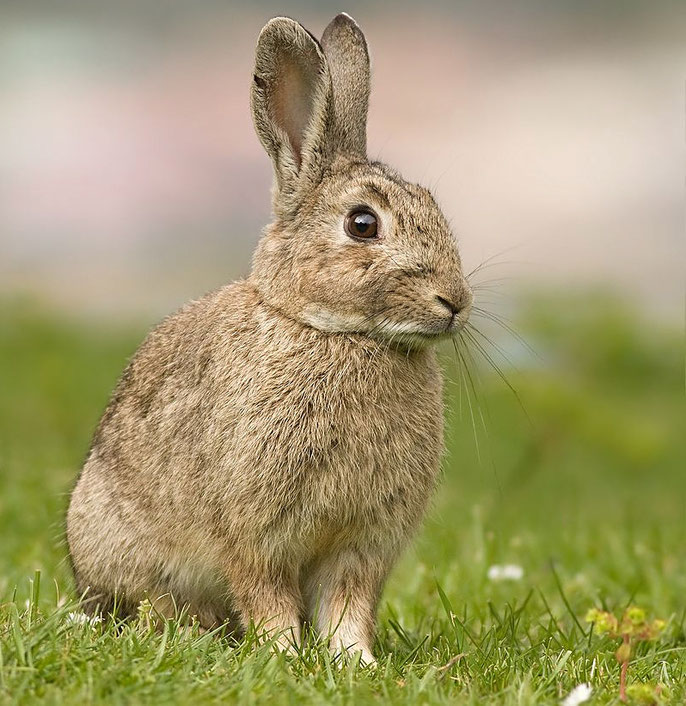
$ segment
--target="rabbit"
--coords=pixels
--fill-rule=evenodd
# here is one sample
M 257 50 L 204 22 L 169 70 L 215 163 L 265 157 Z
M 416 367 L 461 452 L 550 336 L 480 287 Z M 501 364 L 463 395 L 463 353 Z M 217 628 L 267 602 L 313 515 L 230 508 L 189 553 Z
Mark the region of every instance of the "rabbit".
M 250 101 L 256 132 L 274 167 L 273 219 L 260 238 L 249 275 L 182 307 L 151 331 L 124 371 L 98 426 L 67 512 L 67 537 L 77 590 L 85 594 L 89 609 L 131 615 L 146 598 L 164 618 L 184 607 L 205 628 L 228 625 L 239 632 L 257 624 L 286 650 L 298 645 L 304 623 L 312 626 L 339 656 L 360 652 L 362 662 L 372 664 L 377 602 L 390 570 L 418 528 L 436 486 L 443 447 L 442 375 L 435 344 L 457 335 L 469 317 L 473 299 L 449 225 L 428 189 L 404 181 L 396 171 L 366 156 L 366 125 L 370 85 L 370 63 L 365 37 L 351 16 L 338 14 L 317 41 L 300 23 L 282 16 L 269 21 L 259 35 Z

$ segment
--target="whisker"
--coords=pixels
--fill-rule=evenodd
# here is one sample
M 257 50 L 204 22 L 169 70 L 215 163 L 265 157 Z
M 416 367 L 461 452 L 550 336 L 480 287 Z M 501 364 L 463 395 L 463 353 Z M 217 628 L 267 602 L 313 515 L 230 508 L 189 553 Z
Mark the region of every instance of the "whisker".
M 491 465 L 498 492 L 501 498 L 503 497 L 503 491 L 494 457 L 491 452 L 490 457 Z M 490 448 L 492 448 L 492 441 L 488 426 L 487 426 L 481 409 L 481 405 L 479 405 L 479 412 L 481 419 L 484 432 Z M 460 336 L 460 342 L 464 345 L 465 351 L 469 357 L 475 370 L 475 373 L 478 377 L 478 367 L 472 355 L 466 340 Z M 488 407 L 488 403 L 486 399 L 484 399 L 484 405 L 490 422 L 490 411 Z M 472 379 L 472 386 L 476 396 L 476 390 Z M 480 375 L 479 380 L 481 384 Z
M 460 420 L 462 421 L 463 417 L 463 398 L 462 400 L 463 394 L 463 378 L 461 374 L 459 378 L 460 379 L 460 383 L 458 387 L 459 391 L 458 405 L 459 413 Z M 460 361 L 455 361 L 459 369 Z M 454 345 L 457 346 L 456 341 L 453 341 Z
M 532 427 L 533 423 L 524 404 L 518 392 L 508 379 L 498 364 L 494 361 L 492 357 L 484 348 L 474 336 L 470 330 L 464 329 L 464 333 L 471 341 L 477 350 L 493 369 L 500 378 L 513 394 Z
M 520 334 L 500 316 L 492 312 L 487 311 L 479 307 L 473 307 L 472 312 L 475 316 L 487 319 L 499 326 L 516 338 L 530 353 L 540 360 L 540 356 Z
M 471 370 L 469 366 L 466 368 L 466 372 L 473 391 L 477 408 L 485 434 L 490 442 L 490 437 L 483 413 L 481 402 L 477 393 L 477 387 L 472 376 L 475 376 L 479 383 L 479 386 L 483 388 L 483 385 L 479 371 L 479 368 L 466 341 L 461 339 L 464 345 L 466 355 L 468 356 L 471 363 Z M 486 402 L 484 401 L 485 402 L 487 416 L 489 413 Z
M 463 329 L 464 334 L 499 376 L 507 386 L 513 389 L 511 384 L 500 367 L 493 359 L 483 347 L 480 342 L 476 339 L 473 332 L 477 330 L 472 327 Z
M 501 264 L 509 264 L 506 262 L 492 262 L 497 258 L 520 247 L 519 245 L 513 245 L 493 254 L 484 260 L 467 275 L 467 280 L 476 273 L 486 268 Z
M 480 445 L 479 444 L 474 413 L 469 390 L 466 384 L 464 375 L 467 366 L 463 355 L 460 350 L 456 339 L 453 339 L 453 344 L 457 355 L 462 365 L 458 365 L 461 378 L 464 384 L 466 396 L 469 408 L 478 461 L 481 463 Z
M 466 327 L 474 334 L 477 334 L 483 341 L 491 346 L 516 372 L 520 372 L 517 366 L 501 346 L 491 339 L 473 324 L 467 321 Z
M 500 277 L 487 279 L 473 282 L 469 279 L 471 288 L 476 291 L 484 290 L 491 285 L 495 285 L 515 281 L 517 278 L 506 276 L 502 276 Z

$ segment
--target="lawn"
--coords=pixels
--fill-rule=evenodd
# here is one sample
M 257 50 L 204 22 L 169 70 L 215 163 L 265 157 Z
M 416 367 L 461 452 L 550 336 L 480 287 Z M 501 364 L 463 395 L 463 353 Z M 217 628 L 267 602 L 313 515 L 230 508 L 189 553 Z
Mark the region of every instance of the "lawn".
M 159 633 L 146 618 L 127 624 L 77 622 L 68 615 L 77 611 L 63 534 L 66 500 L 100 413 L 119 372 L 144 333 L 145 326 L 70 321 L 24 302 L 6 301 L 0 307 L 0 703 L 65 704 L 110 703 L 387 703 L 556 704 L 578 684 L 591 683 L 593 704 L 618 703 L 619 665 L 614 655 L 619 641 L 597 633 L 583 618 L 591 607 L 621 612 L 632 604 L 667 622 L 658 639 L 638 644 L 627 669 L 633 703 L 686 703 L 686 457 L 682 334 L 641 317 L 617 300 L 597 295 L 566 297 L 540 294 L 523 299 L 513 325 L 531 348 L 498 326 L 487 329 L 510 361 L 491 348 L 510 385 L 475 356 L 467 376 L 450 348 L 445 350 L 448 447 L 443 484 L 421 534 L 393 573 L 380 603 L 376 669 L 334 663 L 312 637 L 297 657 L 277 654 L 250 635 L 242 643 L 168 623 Z M 492 566 L 521 566 L 522 577 L 496 580 Z M 638 684 L 647 684 L 642 698 L 636 694 Z

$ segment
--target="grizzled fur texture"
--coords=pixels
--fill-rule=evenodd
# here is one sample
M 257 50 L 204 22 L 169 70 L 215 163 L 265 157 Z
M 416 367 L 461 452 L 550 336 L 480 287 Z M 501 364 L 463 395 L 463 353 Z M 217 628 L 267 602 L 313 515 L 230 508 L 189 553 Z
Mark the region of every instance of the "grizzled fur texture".
M 472 298 L 448 224 L 427 190 L 403 181 L 395 171 L 366 159 L 366 123 L 370 72 L 365 38 L 350 16 L 338 15 L 326 29 L 321 44 L 293 19 L 275 18 L 264 27 L 258 41 L 251 101 L 257 134 L 274 164 L 274 219 L 259 243 L 250 276 L 187 305 L 152 331 L 126 369 L 100 423 L 68 510 L 68 540 L 79 592 L 87 590 L 91 606 L 133 613 L 141 600 L 148 597 L 164 616 L 183 606 L 206 628 L 232 621 L 240 630 L 253 622 L 275 633 L 283 645 L 298 639 L 303 620 L 311 621 L 336 650 L 361 650 L 364 661 L 371 662 L 376 604 L 389 570 L 421 521 L 438 475 L 442 446 L 442 381 L 433 343 L 458 332 L 469 313 Z M 357 241 L 345 234 L 345 215 L 363 205 L 378 217 L 378 239 Z

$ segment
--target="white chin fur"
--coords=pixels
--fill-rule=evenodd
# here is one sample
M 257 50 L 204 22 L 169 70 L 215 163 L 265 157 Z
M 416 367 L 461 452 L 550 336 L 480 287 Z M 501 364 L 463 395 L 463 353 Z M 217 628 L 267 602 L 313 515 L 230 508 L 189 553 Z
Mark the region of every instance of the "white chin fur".
M 310 304 L 302 311 L 301 318 L 303 322 L 321 331 L 329 333 L 357 332 L 362 333 L 373 331 L 374 338 L 393 339 L 400 341 L 405 339 L 414 341 L 424 339 L 427 333 L 424 327 L 414 322 L 406 322 L 378 321 L 356 314 L 341 314 L 330 310 L 320 305 Z
M 411 322 L 385 322 L 374 331 L 381 336 L 393 337 L 394 336 L 419 336 L 426 335 L 425 329 L 419 324 Z
M 321 331 L 330 333 L 360 331 L 365 317 L 353 314 L 339 314 L 319 305 L 311 304 L 304 309 L 301 315 L 302 320 L 307 324 Z

